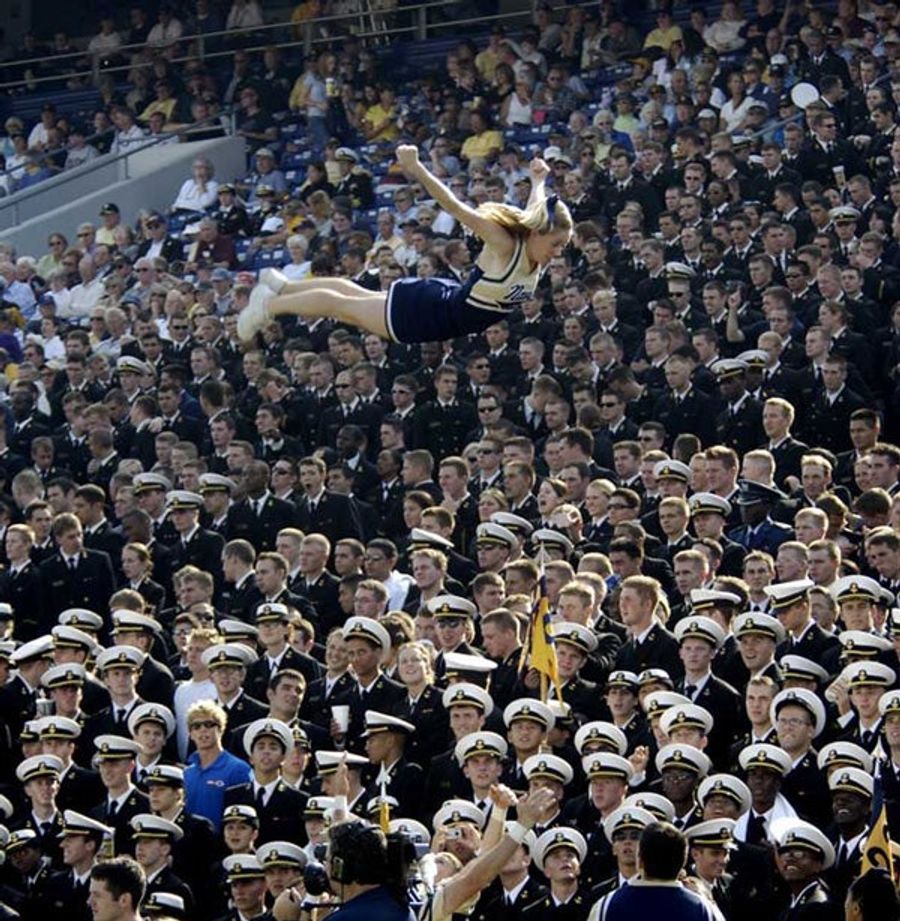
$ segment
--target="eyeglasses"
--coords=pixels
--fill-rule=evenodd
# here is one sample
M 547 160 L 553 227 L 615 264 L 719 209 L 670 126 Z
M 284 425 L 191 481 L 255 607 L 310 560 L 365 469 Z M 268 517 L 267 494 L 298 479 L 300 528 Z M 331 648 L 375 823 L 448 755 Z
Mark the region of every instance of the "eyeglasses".
M 478 412 L 481 413 L 491 412 L 499 409 L 501 407 L 495 406 L 484 406 L 482 407 L 478 407 Z
M 80 232 L 76 235 L 79 237 L 89 237 L 93 235 L 93 232 Z
M 186 325 L 173 325 L 169 326 L 171 330 L 176 331 L 186 331 L 189 327 Z
M 334 385 L 335 389 L 352 389 L 352 385 L 348 384 L 336 384 Z
M 604 401 L 600 404 L 602 408 L 614 408 L 618 406 L 618 402 L 614 401 Z
M 777 725 L 793 728 L 801 728 L 805 726 L 811 726 L 811 722 L 802 718 L 792 717 L 779 717 L 776 721 Z
M 685 782 L 694 778 L 695 775 L 689 771 L 668 769 L 663 776 L 675 782 Z
M 192 731 L 196 729 L 212 729 L 217 728 L 218 724 L 215 720 L 199 720 L 190 724 L 189 729 Z
M 444 627 L 453 629 L 454 628 L 458 628 L 462 623 L 462 618 L 440 618 L 437 625 L 439 628 Z

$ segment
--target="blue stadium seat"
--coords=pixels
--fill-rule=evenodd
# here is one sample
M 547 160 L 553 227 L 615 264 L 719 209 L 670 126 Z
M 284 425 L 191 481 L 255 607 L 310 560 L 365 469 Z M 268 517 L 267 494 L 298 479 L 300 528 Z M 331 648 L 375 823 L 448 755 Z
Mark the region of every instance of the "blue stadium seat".
M 312 151 L 302 151 L 285 155 L 282 159 L 282 167 L 288 169 L 294 169 L 306 166 L 312 159 Z
M 239 262 L 243 262 L 251 245 L 251 240 L 243 238 L 239 238 L 235 240 L 235 248 L 238 259 Z
M 189 215 L 182 213 L 177 213 L 170 216 L 168 220 L 168 228 L 170 233 L 174 236 L 180 236 L 189 220 Z
M 264 249 L 259 251 L 254 262 L 254 267 L 258 269 L 275 266 L 280 266 L 285 261 L 285 251 L 282 247 L 275 249 Z

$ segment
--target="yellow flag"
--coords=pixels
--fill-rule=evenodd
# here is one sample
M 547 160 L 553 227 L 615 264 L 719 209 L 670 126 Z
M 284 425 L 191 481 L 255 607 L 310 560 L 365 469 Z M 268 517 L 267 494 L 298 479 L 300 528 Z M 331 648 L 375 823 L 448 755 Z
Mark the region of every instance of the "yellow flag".
M 548 682 L 552 682 L 556 690 L 558 700 L 562 701 L 562 697 L 555 644 L 550 628 L 549 600 L 547 594 L 543 572 L 539 581 L 538 596 L 532 615 L 530 627 L 530 642 L 528 646 L 530 666 L 541 674 L 541 699 L 546 703 Z
M 898 881 L 894 869 L 891 846 L 886 813 L 886 806 L 882 806 L 879 816 L 871 830 L 862 851 L 861 875 L 875 868 L 887 870 L 896 885 Z

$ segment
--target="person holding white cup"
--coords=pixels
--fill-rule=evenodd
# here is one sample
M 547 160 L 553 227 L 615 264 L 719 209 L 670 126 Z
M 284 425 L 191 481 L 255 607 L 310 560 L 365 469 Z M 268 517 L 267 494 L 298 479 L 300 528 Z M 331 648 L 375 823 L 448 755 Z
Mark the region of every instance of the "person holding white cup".
M 390 654 L 391 640 L 389 633 L 380 622 L 368 617 L 354 616 L 347 619 L 342 629 L 347 654 L 355 681 L 345 693 L 335 697 L 332 706 L 349 706 L 349 720 L 346 728 L 341 727 L 332 708 L 331 737 L 338 744 L 359 755 L 364 751 L 365 711 L 372 710 L 388 713 L 397 711 L 407 695 L 404 686 L 386 677 L 382 671 L 382 665 Z

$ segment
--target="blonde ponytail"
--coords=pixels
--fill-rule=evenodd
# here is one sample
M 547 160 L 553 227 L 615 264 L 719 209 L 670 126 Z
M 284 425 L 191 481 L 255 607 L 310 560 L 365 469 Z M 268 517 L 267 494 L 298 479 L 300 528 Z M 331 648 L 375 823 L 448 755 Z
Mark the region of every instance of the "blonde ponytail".
M 570 238 L 575 224 L 566 205 L 554 195 L 546 199 L 538 200 L 525 209 L 503 203 L 487 202 L 479 206 L 477 210 L 478 214 L 498 224 L 516 237 L 525 238 L 533 232 L 544 234 L 558 230 L 566 231 Z M 548 208 L 553 207 L 552 219 Z

